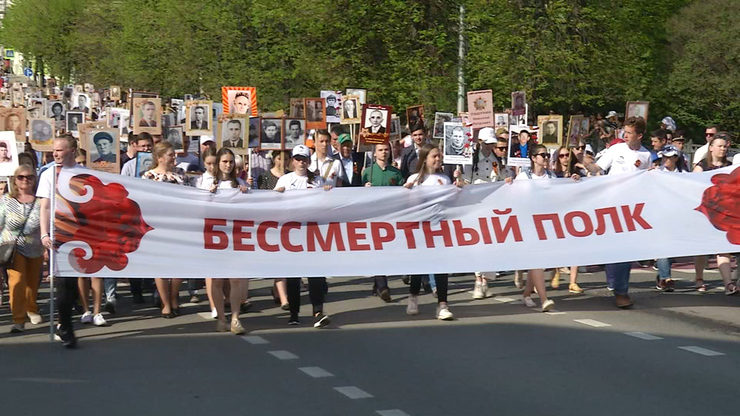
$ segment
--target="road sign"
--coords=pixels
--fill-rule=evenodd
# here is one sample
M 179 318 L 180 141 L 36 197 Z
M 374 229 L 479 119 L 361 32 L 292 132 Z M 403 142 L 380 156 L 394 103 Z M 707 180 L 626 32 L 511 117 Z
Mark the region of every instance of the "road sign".
M 31 68 L 25 68 L 24 71 L 24 75 L 27 77 L 31 77 L 33 76 L 33 72 Z
M 8 59 L 13 59 L 14 57 L 14 49 L 5 49 L 5 58 Z

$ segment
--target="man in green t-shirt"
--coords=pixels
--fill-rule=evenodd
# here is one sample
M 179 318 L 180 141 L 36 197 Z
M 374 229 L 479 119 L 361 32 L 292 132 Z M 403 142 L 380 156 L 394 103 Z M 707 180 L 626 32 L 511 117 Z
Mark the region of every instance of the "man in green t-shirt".
M 374 155 L 375 161 L 372 165 L 364 170 L 362 177 L 362 182 L 367 186 L 400 186 L 404 184 L 404 180 L 401 171 L 390 164 L 390 144 L 379 144 L 375 146 Z
M 362 176 L 362 182 L 367 186 L 400 186 L 404 184 L 403 176 L 400 170 L 390 165 L 391 157 L 390 144 L 376 144 L 374 151 L 375 162 L 369 167 L 364 170 Z M 391 298 L 386 276 L 375 276 L 374 281 L 373 294 L 379 296 L 384 302 L 390 302 Z

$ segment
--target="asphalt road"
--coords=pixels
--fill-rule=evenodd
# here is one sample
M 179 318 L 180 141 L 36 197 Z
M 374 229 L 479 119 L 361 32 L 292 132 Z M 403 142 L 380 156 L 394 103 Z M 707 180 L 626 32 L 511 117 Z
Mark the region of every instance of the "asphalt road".
M 48 325 L 31 326 L 20 336 L 9 336 L 10 318 L 7 303 L 0 308 L 0 409 L 7 415 L 151 414 L 348 415 L 414 416 L 425 415 L 737 415 L 740 380 L 740 296 L 727 297 L 717 288 L 703 295 L 691 290 L 690 273 L 675 271 L 675 277 L 682 278 L 673 294 L 654 291 L 654 270 L 634 270 L 631 288 L 636 307 L 628 312 L 614 308 L 605 288 L 603 272 L 581 274 L 579 281 L 587 291 L 584 295 L 568 295 L 566 284 L 548 294 L 556 301 L 556 311 L 544 313 L 524 307 L 510 274 L 493 283 L 489 299 L 471 300 L 472 276 L 451 277 L 450 306 L 457 319 L 448 323 L 434 320 L 434 297 L 422 295 L 419 316 L 405 316 L 406 286 L 398 279 L 391 280 L 393 303 L 387 304 L 369 295 L 371 283 L 367 277 L 331 279 L 326 312 L 332 316 L 332 324 L 324 329 L 312 329 L 307 294 L 304 298 L 302 326 L 288 327 L 286 314 L 271 301 L 268 281 L 252 281 L 251 299 L 255 306 L 241 317 L 248 334 L 240 336 L 215 332 L 215 321 L 210 320 L 207 303 L 181 305 L 186 314 L 171 320 L 160 319 L 157 309 L 147 306 L 132 308 L 126 284 L 119 285 L 120 298 L 117 315 L 108 317 L 109 327 L 77 326 L 80 347 L 72 351 L 49 341 Z M 720 277 L 710 270 L 705 278 L 716 286 Z

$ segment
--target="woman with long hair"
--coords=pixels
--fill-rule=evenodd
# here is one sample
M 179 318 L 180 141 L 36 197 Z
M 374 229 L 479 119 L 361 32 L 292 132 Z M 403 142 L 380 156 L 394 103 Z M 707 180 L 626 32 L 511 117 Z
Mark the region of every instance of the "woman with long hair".
M 214 181 L 215 173 L 217 162 L 217 153 L 214 147 L 206 147 L 202 155 L 202 163 L 205 168 L 205 172 L 197 179 L 196 184 L 197 188 L 210 191 Z M 218 314 L 213 300 L 212 289 L 212 278 L 205 278 L 205 282 L 206 292 L 211 312 L 212 319 L 218 319 Z
M 419 186 L 428 186 L 451 185 L 451 179 L 442 173 L 442 155 L 439 149 L 431 144 L 424 144 L 419 151 L 416 173 L 409 176 L 404 186 L 409 189 Z M 451 320 L 455 318 L 450 310 L 447 302 L 448 288 L 448 274 L 436 274 L 434 277 L 436 285 L 437 300 L 438 304 L 436 314 L 437 319 L 442 320 Z M 421 287 L 423 275 L 409 275 L 410 283 L 410 293 L 406 313 L 409 315 L 416 315 L 419 313 L 418 304 L 418 298 Z
M 713 170 L 732 165 L 731 161 L 727 158 L 727 154 L 730 144 L 730 135 L 726 132 L 719 132 L 710 140 L 707 154 L 705 158 L 698 162 L 694 168 L 693 172 L 701 172 Z M 717 254 L 717 263 L 725 288 L 725 295 L 734 295 L 738 293 L 738 285 L 731 280 L 731 272 L 730 255 L 726 253 L 722 254 Z M 696 280 L 695 282 L 697 291 L 704 292 L 708 289 L 703 280 L 703 271 L 706 266 L 707 256 L 696 256 L 695 261 Z
M 11 309 L 13 322 L 10 333 L 19 333 L 24 331 L 26 318 L 30 319 L 32 324 L 38 324 L 42 322 L 36 301 L 40 282 L 40 277 L 44 251 L 40 236 L 40 204 L 36 200 L 35 194 L 36 176 L 33 168 L 28 165 L 21 165 L 15 170 L 10 193 L 3 196 L 0 208 L 0 235 L 3 242 L 14 241 L 15 247 L 7 272 Z
M 166 141 L 161 141 L 154 145 L 152 154 L 153 162 L 150 169 L 143 174 L 141 178 L 160 182 L 183 185 L 187 183 L 184 171 L 175 166 L 175 153 L 173 145 Z M 161 315 L 167 319 L 173 318 L 179 315 L 179 289 L 182 279 L 176 278 L 169 279 L 161 278 L 155 278 L 155 282 L 162 305 Z

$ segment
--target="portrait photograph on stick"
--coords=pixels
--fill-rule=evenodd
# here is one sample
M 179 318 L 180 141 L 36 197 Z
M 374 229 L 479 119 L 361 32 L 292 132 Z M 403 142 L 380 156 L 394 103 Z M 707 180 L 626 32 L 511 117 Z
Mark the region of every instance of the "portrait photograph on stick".
M 630 101 L 626 103 L 625 119 L 632 117 L 642 117 L 647 123 L 648 119 L 649 102 L 645 101 Z
M 73 111 L 68 111 L 66 114 L 66 132 L 78 132 L 78 124 L 84 123 L 85 119 L 85 115 L 83 112 Z
M 35 151 L 51 151 L 54 137 L 55 127 L 55 120 L 48 118 L 39 118 L 37 119 L 29 119 L 29 140 Z
M 120 154 L 119 147 L 120 149 L 118 129 L 108 129 L 92 130 L 88 131 L 86 136 L 88 141 L 86 158 L 86 166 L 92 169 L 112 173 L 119 173 Z
M 415 106 L 407 107 L 406 112 L 406 125 L 409 126 L 416 125 L 419 121 L 423 122 L 425 120 L 424 113 L 424 105 L 417 105 Z
M 249 136 L 249 117 L 245 114 L 232 114 L 226 115 L 222 114 L 219 118 L 218 138 L 217 143 L 218 147 L 227 147 L 236 150 L 246 149 Z
M 157 135 L 161 134 L 161 114 L 162 116 L 161 102 L 161 98 L 133 98 L 133 134 L 139 134 L 145 132 L 150 134 Z
M 511 93 L 511 114 L 515 116 L 520 116 L 525 115 L 527 111 L 526 106 L 526 93 L 523 91 L 516 91 Z
M 581 129 L 584 116 L 582 115 L 571 115 L 569 120 L 567 136 L 567 147 L 573 147 L 577 145 L 582 133 Z
M 19 166 L 18 155 L 18 150 L 16 145 L 16 141 L 14 133 L 9 131 L 0 131 L 0 176 L 13 176 L 15 169 Z
M 16 138 L 16 140 L 25 142 L 26 138 L 26 110 L 23 108 L 0 108 L 0 113 L 1 129 L 5 131 L 14 131 Z
M 304 99 L 300 98 L 290 98 L 290 106 L 289 117 L 294 118 L 305 118 Z
M 254 149 L 259 148 L 260 144 L 261 122 L 261 117 L 250 117 L 249 120 L 248 143 L 248 147 Z
M 532 133 L 534 129 L 525 125 L 523 126 L 510 126 L 509 131 L 509 143 L 507 153 L 509 156 L 506 161 L 507 166 L 511 166 L 528 167 L 532 165 L 529 157 L 532 149 L 536 144 L 532 138 Z
M 343 96 L 343 99 L 340 124 L 359 124 L 361 120 L 360 115 L 361 108 L 361 104 L 358 96 L 354 95 Z
M 260 137 L 260 149 L 267 150 L 278 150 L 282 149 L 282 136 L 283 138 L 282 130 L 283 124 L 281 118 L 262 118 L 261 123 L 261 127 L 262 131 Z
M 182 126 L 171 126 L 164 128 L 163 139 L 172 144 L 176 153 L 184 153 L 184 132 Z
M 310 130 L 313 129 L 326 129 L 325 98 L 306 98 L 304 107 L 306 112 L 306 128 Z
M 251 116 L 258 116 L 256 87 L 223 86 L 221 89 L 222 93 L 222 98 L 223 114 L 245 114 Z
M 185 112 L 186 116 L 185 125 L 185 131 L 186 135 L 191 136 L 209 135 L 213 134 L 211 124 L 211 114 L 212 102 L 207 100 L 192 100 L 185 102 Z
M 347 88 L 345 91 L 345 95 L 350 95 L 359 97 L 358 98 L 360 106 L 361 105 L 363 105 L 367 103 L 367 89 L 361 88 Z M 358 108 L 360 108 L 359 105 Z
M 301 118 L 288 118 L 284 119 L 285 125 L 284 130 L 285 132 L 284 149 L 288 150 L 292 149 L 296 146 L 305 144 L 306 135 L 305 120 Z
M 360 138 L 363 144 L 376 144 L 385 143 L 389 142 L 392 107 L 388 106 L 372 104 L 363 104 L 362 119 Z
M 507 113 L 495 113 L 494 116 L 494 128 L 497 129 L 502 127 L 508 129 L 509 123 L 509 114 Z
M 472 131 L 470 127 L 464 126 L 462 122 L 446 122 L 444 125 L 444 141 L 443 146 L 444 150 L 443 159 L 443 163 L 460 164 L 472 164 L 472 157 L 474 149 L 474 142 L 472 136 Z
M 324 98 L 326 106 L 325 110 L 326 114 L 326 122 L 335 124 L 336 123 L 340 123 L 342 107 L 342 91 L 333 91 L 321 90 L 320 93 L 320 97 Z
M 454 113 L 442 112 L 436 112 L 435 117 L 432 137 L 438 139 L 444 139 L 444 123 L 451 122 L 454 117 Z
M 563 115 L 544 115 L 542 116 L 538 116 L 538 126 L 540 142 L 549 148 L 560 146 L 563 142 L 562 133 L 563 135 Z

